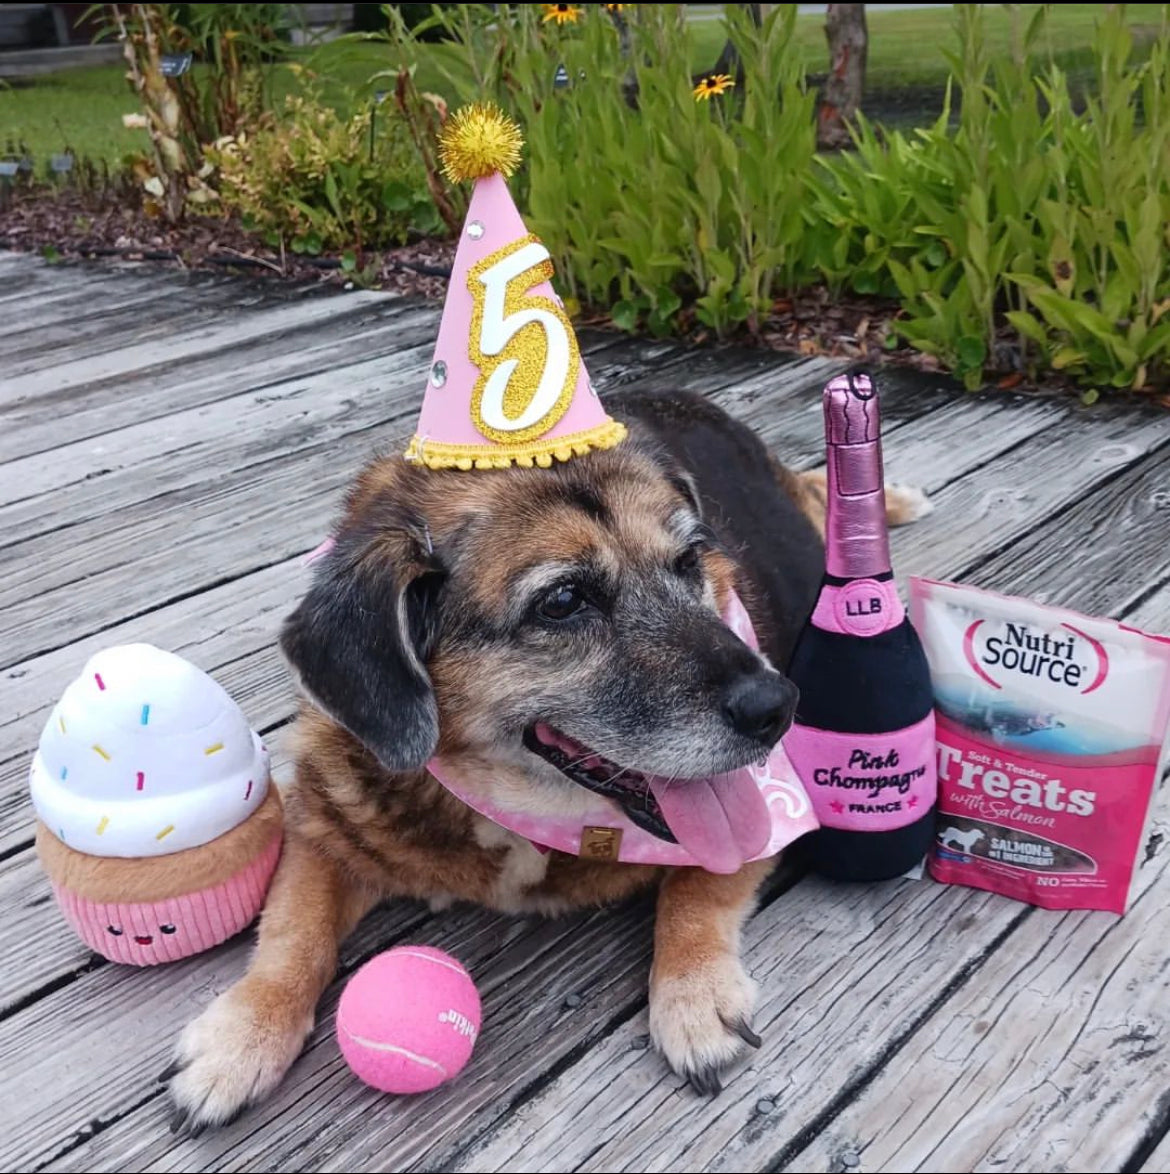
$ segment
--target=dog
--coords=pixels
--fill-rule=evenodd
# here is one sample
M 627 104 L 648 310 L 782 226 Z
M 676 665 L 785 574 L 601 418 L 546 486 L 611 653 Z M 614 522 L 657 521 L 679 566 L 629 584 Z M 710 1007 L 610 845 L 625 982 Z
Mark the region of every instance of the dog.
M 939 833 L 939 840 L 943 847 L 949 847 L 966 854 L 971 854 L 976 844 L 987 837 L 981 829 L 973 828 L 962 831 L 952 826 Z
M 653 1042 L 672 1068 L 704 1094 L 720 1090 L 719 1075 L 743 1049 L 761 1043 L 751 1026 L 756 987 L 739 960 L 739 931 L 775 858 L 746 864 L 733 874 L 600 861 L 547 851 L 485 819 L 447 791 L 423 767 L 436 752 L 478 796 L 532 812 L 571 815 L 599 791 L 650 832 L 671 835 L 647 790 L 650 775 L 686 781 L 738 769 L 765 756 L 792 721 L 798 691 L 780 672 L 814 603 L 823 571 L 824 474 L 794 474 L 775 460 L 750 430 L 699 396 L 658 394 L 611 397 L 606 406 L 630 431 L 622 445 L 546 469 L 518 468 L 469 473 L 427 470 L 396 455 L 376 460 L 356 479 L 329 552 L 317 563 L 311 588 L 282 629 L 281 645 L 305 695 L 296 727 L 296 778 L 286 793 L 286 845 L 260 922 L 258 946 L 246 975 L 185 1028 L 167 1074 L 178 1130 L 225 1123 L 276 1087 L 311 1032 L 317 1001 L 335 974 L 339 945 L 371 907 L 391 897 L 421 898 L 439 909 L 455 898 L 509 913 L 555 914 L 617 901 L 658 886 L 648 1015 Z M 733 587 L 753 621 L 762 652 L 751 651 L 719 618 Z M 912 520 L 926 509 L 920 493 L 887 489 L 887 512 L 893 524 Z

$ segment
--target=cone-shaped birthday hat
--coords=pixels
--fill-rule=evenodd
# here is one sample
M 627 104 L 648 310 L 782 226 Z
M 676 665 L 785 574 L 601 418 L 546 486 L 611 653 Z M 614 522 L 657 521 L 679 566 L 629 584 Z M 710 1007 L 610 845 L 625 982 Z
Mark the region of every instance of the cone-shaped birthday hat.
M 458 110 L 445 125 L 439 145 L 445 174 L 454 181 L 474 180 L 475 186 L 460 237 L 416 433 L 405 455 L 432 468 L 483 469 L 538 465 L 542 467 L 621 442 L 626 427 L 608 416 L 590 383 L 571 323 L 551 285 L 553 270 L 548 249 L 526 229 L 505 182 L 519 162 L 522 140 L 518 126 L 494 105 L 478 104 Z

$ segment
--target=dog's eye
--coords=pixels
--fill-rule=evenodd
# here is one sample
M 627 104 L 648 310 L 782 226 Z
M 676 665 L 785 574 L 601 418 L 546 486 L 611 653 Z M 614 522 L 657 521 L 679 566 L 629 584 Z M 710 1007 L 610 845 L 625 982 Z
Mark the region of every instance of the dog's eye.
M 561 621 L 569 618 L 583 609 L 586 605 L 585 597 L 579 588 L 573 583 L 561 583 L 547 592 L 537 605 L 537 612 L 541 618 L 554 621 Z
M 698 546 L 691 546 L 676 558 L 673 569 L 677 575 L 689 578 L 694 577 L 700 567 L 700 554 Z

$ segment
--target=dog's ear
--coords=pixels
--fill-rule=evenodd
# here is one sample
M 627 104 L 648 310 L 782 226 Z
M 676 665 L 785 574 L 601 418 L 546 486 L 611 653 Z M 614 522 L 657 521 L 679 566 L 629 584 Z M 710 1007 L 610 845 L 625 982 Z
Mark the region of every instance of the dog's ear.
M 434 754 L 439 738 L 438 706 L 425 663 L 438 639 L 438 597 L 443 575 L 408 533 L 399 531 L 370 535 L 343 531 L 328 554 L 318 562 L 313 583 L 306 597 L 283 625 L 279 643 L 312 701 L 360 740 L 389 771 L 418 769 Z

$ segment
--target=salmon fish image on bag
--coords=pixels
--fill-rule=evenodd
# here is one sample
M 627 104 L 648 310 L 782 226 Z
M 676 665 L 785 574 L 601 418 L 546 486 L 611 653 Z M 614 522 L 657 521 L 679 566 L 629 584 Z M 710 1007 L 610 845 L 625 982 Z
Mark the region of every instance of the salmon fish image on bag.
M 929 659 L 935 702 L 939 789 L 938 818 L 928 867 L 936 879 L 992 891 L 1048 909 L 1086 908 L 1124 913 L 1154 785 L 1166 760 L 1170 705 L 1170 637 L 1151 635 L 1119 623 L 961 585 L 911 579 L 911 615 Z

